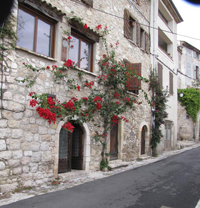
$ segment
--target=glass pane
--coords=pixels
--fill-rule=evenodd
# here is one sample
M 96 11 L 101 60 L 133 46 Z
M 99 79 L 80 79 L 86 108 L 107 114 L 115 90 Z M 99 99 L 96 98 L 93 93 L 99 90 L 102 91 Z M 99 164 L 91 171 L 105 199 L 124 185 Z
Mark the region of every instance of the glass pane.
M 170 140 L 171 138 L 171 124 L 168 124 L 168 128 L 167 139 Z
M 80 64 L 80 68 L 82 69 L 86 69 L 84 70 L 90 71 L 90 59 L 91 49 L 91 45 L 88 44 L 82 41 L 81 42 L 81 51 Z
M 68 132 L 67 130 L 62 128 L 60 132 L 59 143 L 59 159 L 64 159 L 68 158 Z
M 78 66 L 79 54 L 79 39 L 75 38 L 76 37 L 70 36 L 72 37 L 72 41 L 70 43 L 69 60 L 70 59 L 75 62 L 75 65 Z M 71 47 L 74 46 L 73 48 Z
M 18 18 L 17 35 L 17 39 L 18 37 L 17 44 L 18 46 L 31 50 L 33 50 L 34 37 L 34 33 L 35 17 L 27 13 L 20 9 L 19 8 L 18 14 Z
M 44 55 L 49 56 L 50 56 L 51 46 L 51 34 L 52 26 L 49 24 L 41 20 L 38 20 L 38 26 L 37 37 L 37 41 L 36 52 L 37 52 Z

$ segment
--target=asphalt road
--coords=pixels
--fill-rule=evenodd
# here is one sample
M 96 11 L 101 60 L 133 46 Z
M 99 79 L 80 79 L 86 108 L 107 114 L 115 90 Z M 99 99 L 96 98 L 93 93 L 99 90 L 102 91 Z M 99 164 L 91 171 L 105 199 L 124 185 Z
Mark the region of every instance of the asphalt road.
M 200 198 L 200 147 L 196 148 L 168 158 L 155 163 L 144 166 L 105 178 L 90 182 L 68 189 L 42 195 L 24 200 L 1 207 L 4 208 L 159 208 L 163 207 L 178 208 L 194 208 Z

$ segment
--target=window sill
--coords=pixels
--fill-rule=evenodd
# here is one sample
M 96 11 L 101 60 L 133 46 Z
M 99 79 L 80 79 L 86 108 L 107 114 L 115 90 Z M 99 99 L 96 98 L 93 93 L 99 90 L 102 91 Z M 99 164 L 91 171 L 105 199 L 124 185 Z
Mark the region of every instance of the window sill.
M 95 73 L 91 72 L 88 71 L 77 67 L 74 67 L 74 69 L 84 73 L 87 74 L 91 75 L 95 77 L 97 76 Z
M 158 46 L 158 47 L 166 56 L 167 54 L 167 58 L 168 56 L 173 62 L 173 58 L 164 50 L 160 47 Z
M 149 54 L 149 53 L 145 51 L 146 50 L 140 47 L 138 47 L 138 45 L 130 39 L 127 40 L 130 42 L 130 43 L 135 45 L 136 47 L 140 48 L 141 51 L 147 54 Z
M 128 94 L 133 95 L 133 96 L 138 98 L 139 97 L 139 93 L 137 94 L 136 94 L 132 92 L 127 91 Z
M 40 54 L 27 49 L 17 46 L 15 48 L 18 50 L 20 50 L 28 53 L 32 55 L 34 55 L 38 57 L 44 58 L 45 59 L 49 59 L 47 60 L 57 62 L 57 60 L 53 58 Z

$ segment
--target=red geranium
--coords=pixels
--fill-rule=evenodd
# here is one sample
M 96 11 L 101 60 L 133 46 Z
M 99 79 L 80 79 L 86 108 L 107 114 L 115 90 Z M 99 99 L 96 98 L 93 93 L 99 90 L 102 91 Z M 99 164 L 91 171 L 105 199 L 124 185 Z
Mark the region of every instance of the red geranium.
M 111 119 L 112 122 L 116 124 L 118 123 L 118 116 L 116 115 L 114 115 Z
M 97 102 L 96 107 L 98 110 L 102 108 L 100 107 L 102 107 L 100 103 Z
M 115 98 L 119 98 L 120 96 L 120 95 L 117 91 L 114 95 Z
M 83 26 L 86 30 L 88 28 L 87 24 L 86 24 Z
M 102 98 L 98 96 L 94 98 L 93 99 L 94 102 L 101 101 L 102 103 Z
M 72 66 L 76 63 L 71 60 L 69 58 L 66 62 L 66 63 L 63 64 L 67 67 L 74 67 Z
M 33 99 L 33 100 L 30 101 L 30 105 L 33 107 L 37 105 L 35 104 L 38 104 L 38 101 Z
M 70 132 L 72 133 L 75 127 L 69 122 L 65 123 L 62 127 L 62 128 L 66 129 Z
M 102 25 L 98 25 L 97 27 L 96 25 L 97 30 L 102 29 Z

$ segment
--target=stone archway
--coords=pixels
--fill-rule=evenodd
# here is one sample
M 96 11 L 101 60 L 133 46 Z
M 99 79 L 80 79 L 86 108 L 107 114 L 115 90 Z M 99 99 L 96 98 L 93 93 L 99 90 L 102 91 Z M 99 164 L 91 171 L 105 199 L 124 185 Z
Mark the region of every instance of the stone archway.
M 83 134 L 82 132 L 83 149 L 82 167 L 83 170 L 87 171 L 89 170 L 90 154 L 90 136 L 89 129 L 86 123 L 84 123 L 81 127 Z M 59 161 L 59 144 L 60 134 L 62 127 L 62 126 L 64 123 L 64 121 L 61 121 L 58 125 L 56 131 L 55 140 L 54 157 L 54 177 L 57 177 L 58 173 Z
M 144 154 L 146 155 L 150 155 L 150 128 L 147 122 L 142 122 L 139 128 L 139 132 L 138 136 L 139 140 L 139 155 L 138 155 L 139 157 Z

